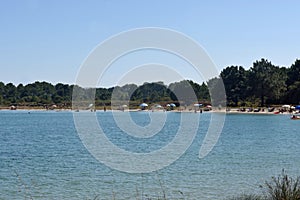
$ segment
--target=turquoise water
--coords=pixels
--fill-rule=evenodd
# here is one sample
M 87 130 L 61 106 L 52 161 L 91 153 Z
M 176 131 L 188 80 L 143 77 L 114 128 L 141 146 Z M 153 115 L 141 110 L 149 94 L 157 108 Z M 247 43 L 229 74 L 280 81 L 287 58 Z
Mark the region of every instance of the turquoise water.
M 201 114 L 198 133 L 193 143 L 183 156 L 170 166 L 155 172 L 143 174 L 130 174 L 111 169 L 96 160 L 85 148 L 81 142 L 75 128 L 72 112 L 12 111 L 0 111 L 0 199 L 94 199 L 97 195 L 99 199 L 141 199 L 161 197 L 165 194 L 170 199 L 221 199 L 243 193 L 260 192 L 259 185 L 272 176 L 280 174 L 283 168 L 292 176 L 300 175 L 300 121 L 292 120 L 286 115 L 266 115 L 230 114 L 226 116 L 225 126 L 218 142 L 211 153 L 203 159 L 198 158 L 199 149 L 207 129 L 210 116 L 209 112 Z M 113 143 L 128 151 L 137 152 L 149 152 L 165 146 L 175 135 L 180 119 L 180 113 L 168 113 L 166 123 L 162 132 L 150 138 L 138 139 L 123 133 L 114 123 L 111 112 L 96 112 L 99 122 L 107 136 Z M 132 112 L 131 116 L 137 124 L 144 126 L 150 122 L 147 112 Z M 182 113 L 191 117 L 200 114 L 190 113 Z

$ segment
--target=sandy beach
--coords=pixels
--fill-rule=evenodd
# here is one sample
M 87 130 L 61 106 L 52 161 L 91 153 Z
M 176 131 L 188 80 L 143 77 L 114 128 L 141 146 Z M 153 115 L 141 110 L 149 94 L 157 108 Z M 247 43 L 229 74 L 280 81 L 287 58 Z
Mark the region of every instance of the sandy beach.
M 216 113 L 237 114 L 255 114 L 259 115 L 263 114 L 264 115 L 285 114 L 292 114 L 287 111 L 283 112 L 279 112 L 280 107 L 269 113 L 267 108 L 266 108 L 261 111 L 257 112 L 253 111 L 240 111 L 239 108 L 222 109 L 214 108 L 212 110 L 206 111 L 203 110 L 202 113 Z M 70 108 L 68 108 L 46 109 L 41 107 L 33 107 L 26 106 L 22 107 L 17 107 L 17 109 L 16 110 L 12 110 L 8 107 L 0 107 L 0 110 L 7 111 L 12 111 L 12 112 L 17 110 L 26 111 L 52 111 L 61 112 L 66 111 L 73 112 L 77 111 L 84 112 L 88 112 L 92 111 L 99 112 L 105 112 L 103 108 L 97 108 L 94 110 L 87 110 L 89 109 L 83 110 L 74 110 Z M 154 109 L 155 110 L 149 109 L 142 110 L 140 109 L 127 109 L 123 110 L 117 109 L 113 109 L 107 108 L 106 112 L 169 112 L 188 113 L 200 113 L 200 110 L 196 110 L 196 112 L 195 111 L 194 109 L 176 109 L 172 110 Z

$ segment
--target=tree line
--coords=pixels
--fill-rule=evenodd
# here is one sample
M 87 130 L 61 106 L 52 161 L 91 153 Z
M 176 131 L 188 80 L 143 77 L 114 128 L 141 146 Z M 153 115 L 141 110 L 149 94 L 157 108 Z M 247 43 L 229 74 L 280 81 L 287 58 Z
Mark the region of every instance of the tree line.
M 52 105 L 56 105 L 62 108 L 70 108 L 72 103 L 72 94 L 74 90 L 76 93 L 83 102 L 88 99 L 94 94 L 95 100 L 95 106 L 110 106 L 113 98 L 123 101 L 128 100 L 130 101 L 131 106 L 138 106 L 141 102 L 150 103 L 166 104 L 172 102 L 179 104 L 177 97 L 173 91 L 179 90 L 180 91 L 185 91 L 187 87 L 191 87 L 195 92 L 196 98 L 202 102 L 209 102 L 210 100 L 209 91 L 205 82 L 201 85 L 189 80 L 187 81 L 183 81 L 172 83 L 168 86 L 162 82 L 146 83 L 140 86 L 133 84 L 127 84 L 121 87 L 119 86 L 108 88 L 83 88 L 76 85 L 71 85 L 59 83 L 55 85 L 47 82 L 37 82 L 25 85 L 21 84 L 17 86 L 11 83 L 5 84 L 0 81 L 0 106 L 37 106 L 48 107 Z M 192 103 L 192 101 L 190 102 L 186 101 L 186 103 Z
M 108 88 L 93 88 L 85 89 L 78 86 L 59 83 L 55 85 L 45 82 L 37 82 L 25 85 L 21 84 L 16 86 L 11 83 L 5 84 L 0 81 L 0 106 L 44 106 L 56 105 L 62 107 L 71 107 L 72 95 L 73 90 L 76 89 L 81 94 L 83 102 L 89 93 L 93 93 L 95 97 L 95 102 L 96 106 L 109 106 L 113 97 L 122 100 L 130 100 L 131 106 L 136 106 L 143 102 L 164 104 L 174 102 L 178 104 L 183 103 L 176 97 L 176 91 L 182 95 L 184 100 L 184 104 L 188 105 L 195 102 L 195 99 L 191 99 L 188 94 L 184 94 L 191 87 L 194 91 L 197 101 L 206 104 L 208 104 L 215 100 L 210 98 L 210 96 L 221 100 L 226 98 L 228 106 L 267 106 L 277 104 L 300 104 L 300 60 L 297 59 L 290 67 L 282 67 L 276 66 L 266 59 L 262 59 L 254 62 L 248 71 L 242 66 L 230 66 L 223 69 L 218 77 L 212 78 L 208 82 L 200 84 L 194 82 L 190 80 L 186 80 L 165 85 L 163 82 L 145 83 L 139 86 L 134 84 L 128 84 L 121 87 L 119 86 Z M 223 81 L 226 93 L 226 97 L 221 95 L 220 88 L 221 80 Z
M 230 106 L 265 106 L 277 104 L 300 104 L 300 60 L 297 59 L 289 68 L 276 66 L 266 59 L 262 59 L 254 62 L 252 67 L 249 70 L 245 70 L 242 66 L 231 66 L 222 70 L 219 78 L 222 78 L 225 87 L 227 98 L 227 104 Z

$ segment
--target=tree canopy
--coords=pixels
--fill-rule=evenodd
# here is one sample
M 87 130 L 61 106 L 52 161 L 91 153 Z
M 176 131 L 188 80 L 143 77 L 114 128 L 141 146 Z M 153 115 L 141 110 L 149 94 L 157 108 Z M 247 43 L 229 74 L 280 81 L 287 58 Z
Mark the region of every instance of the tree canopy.
M 136 106 L 143 102 L 148 103 L 157 103 L 164 104 L 172 102 L 181 105 L 189 105 L 197 101 L 207 104 L 211 103 L 224 105 L 226 103 L 230 106 L 266 106 L 274 104 L 300 104 L 300 60 L 297 59 L 289 68 L 276 66 L 266 59 L 263 58 L 254 62 L 252 66 L 247 70 L 242 66 L 228 66 L 221 71 L 219 77 L 215 77 L 206 82 L 201 84 L 188 80 L 172 83 L 168 86 L 161 82 L 145 83 L 139 86 L 134 84 L 130 84 L 108 88 L 83 88 L 77 86 L 60 83 L 55 85 L 45 82 L 39 82 L 31 83 L 26 85 L 20 84 L 16 86 L 11 83 L 6 83 L 0 82 L 0 106 L 8 106 L 12 105 L 19 106 L 42 106 L 47 107 L 55 104 L 61 107 L 71 107 L 72 93 L 75 89 L 82 100 L 91 95 L 95 95 L 95 100 L 96 106 L 101 106 L 110 105 L 113 99 L 124 101 L 130 101 L 131 105 Z M 226 97 L 219 90 L 223 88 L 226 92 Z M 227 102 L 223 102 L 224 98 L 228 98 Z
M 228 105 L 235 106 L 255 105 L 256 106 L 266 106 L 272 104 L 298 104 L 300 101 L 299 91 L 300 71 L 300 61 L 296 60 L 294 64 L 289 68 L 276 66 L 266 59 L 262 59 L 254 62 L 252 67 L 248 70 L 246 70 L 241 66 L 231 66 L 223 69 L 220 75 L 224 83 L 227 96 Z
M 209 93 L 206 84 L 200 85 L 191 81 L 184 81 L 173 83 L 168 86 L 161 82 L 145 83 L 142 85 L 138 86 L 134 84 L 128 84 L 121 87 L 119 86 L 108 88 L 83 88 L 79 86 L 59 83 L 55 85 L 45 82 L 37 82 L 25 85 L 19 84 L 17 87 L 11 83 L 5 84 L 0 81 L 0 106 L 8 106 L 12 105 L 17 106 L 37 106 L 48 107 L 55 104 L 60 107 L 71 107 L 73 91 L 76 91 L 76 99 L 79 100 L 84 101 L 91 98 L 95 99 L 96 106 L 110 106 L 112 101 L 129 101 L 132 106 L 138 106 L 141 102 L 150 103 L 157 103 L 166 104 L 171 102 L 179 104 L 177 97 L 172 90 L 180 88 L 184 85 L 189 84 L 192 91 L 196 90 L 195 97 L 194 101 L 198 99 L 202 101 L 209 102 Z M 186 104 L 191 103 L 186 98 L 182 103 Z M 184 96 L 188 99 L 188 94 Z M 187 91 L 185 89 L 180 91 Z

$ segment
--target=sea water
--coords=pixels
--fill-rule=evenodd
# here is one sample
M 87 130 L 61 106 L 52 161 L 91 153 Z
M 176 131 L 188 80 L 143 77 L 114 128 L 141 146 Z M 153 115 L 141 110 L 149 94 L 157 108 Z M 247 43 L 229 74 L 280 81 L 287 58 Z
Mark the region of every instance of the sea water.
M 181 116 L 193 117 L 200 115 L 198 131 L 193 143 L 181 157 L 172 164 L 162 169 L 148 173 L 127 173 L 113 169 L 95 159 L 84 146 L 75 128 L 72 112 L 68 111 L 57 112 L 53 111 L 0 111 L 0 199 L 143 199 L 156 199 L 165 197 L 169 199 L 223 199 L 245 193 L 260 193 L 260 185 L 273 176 L 279 175 L 283 169 L 292 176 L 300 175 L 300 121 L 290 120 L 288 115 L 281 115 L 227 114 L 224 126 L 219 139 L 211 152 L 205 157 L 200 159 L 198 154 L 209 125 L 211 113 L 192 113 L 158 112 L 157 115 L 166 115 L 166 122 L 161 132 L 149 138 L 139 138 L 128 135 L 118 127 L 114 120 L 112 112 L 95 112 L 99 124 L 110 141 L 126 151 L 138 153 L 148 153 L 159 149 L 167 145 L 175 136 L 180 126 Z M 147 126 L 151 120 L 148 112 L 129 112 L 133 122 L 140 126 Z M 118 115 L 122 117 L 122 111 Z

